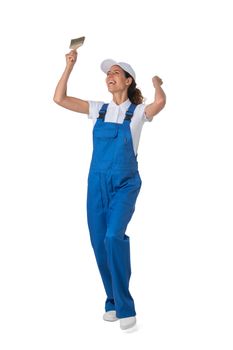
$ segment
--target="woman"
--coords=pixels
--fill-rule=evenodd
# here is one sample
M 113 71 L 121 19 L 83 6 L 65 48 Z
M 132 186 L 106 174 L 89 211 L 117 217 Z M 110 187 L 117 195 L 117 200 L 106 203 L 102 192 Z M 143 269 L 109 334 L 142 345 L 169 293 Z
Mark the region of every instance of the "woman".
M 77 52 L 73 50 L 66 55 L 66 68 L 55 90 L 54 101 L 62 107 L 81 113 L 87 114 L 89 118 L 93 120 L 93 152 L 88 177 L 87 202 L 87 219 L 91 242 L 106 293 L 105 312 L 102 318 L 107 321 L 115 321 L 120 319 L 120 329 L 128 329 L 136 324 L 136 313 L 133 299 L 129 291 L 129 282 L 131 273 L 129 237 L 125 234 L 127 226 L 134 212 L 136 200 L 141 187 L 141 179 L 138 171 L 137 152 L 141 130 L 145 121 L 152 121 L 153 117 L 161 111 L 166 102 L 166 96 L 161 87 L 162 81 L 157 75 L 152 79 L 156 92 L 154 102 L 147 105 L 143 105 L 143 98 L 140 90 L 136 88 L 136 74 L 130 65 L 124 62 L 117 62 L 108 59 L 102 62 L 101 68 L 106 75 L 106 83 L 109 91 L 112 95 L 112 100 L 109 105 L 102 102 L 87 101 L 72 97 L 66 95 L 68 79 L 77 59 Z

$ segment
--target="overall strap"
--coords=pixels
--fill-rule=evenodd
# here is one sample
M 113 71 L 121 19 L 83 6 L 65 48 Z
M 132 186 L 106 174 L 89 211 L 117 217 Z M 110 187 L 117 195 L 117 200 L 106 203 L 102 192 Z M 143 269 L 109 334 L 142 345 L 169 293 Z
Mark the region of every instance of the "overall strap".
M 126 112 L 124 120 L 131 120 L 131 119 L 133 116 L 135 110 L 137 106 L 136 104 L 131 103 L 131 104 Z
M 109 104 L 103 104 L 100 110 L 99 111 L 99 117 L 97 119 L 101 118 L 104 119 L 107 111 L 108 105 Z

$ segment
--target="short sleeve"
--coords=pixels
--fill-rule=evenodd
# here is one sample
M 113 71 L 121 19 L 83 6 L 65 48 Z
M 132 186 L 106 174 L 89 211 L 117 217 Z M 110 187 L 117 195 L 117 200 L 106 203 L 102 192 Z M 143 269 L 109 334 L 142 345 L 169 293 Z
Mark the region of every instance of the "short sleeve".
M 146 116 L 145 111 L 146 106 L 145 104 L 141 104 L 137 106 L 137 109 L 140 116 L 141 114 L 142 121 L 145 122 L 151 122 L 153 119 L 153 117 L 150 117 L 150 118 Z
M 152 122 L 153 121 L 153 117 L 150 117 L 146 116 L 145 111 L 145 109 L 147 105 L 144 105 L 144 121 L 147 122 Z
M 105 102 L 97 101 L 88 101 L 89 105 L 89 111 L 88 118 L 91 119 L 97 119 L 99 115 L 99 111 L 104 103 Z

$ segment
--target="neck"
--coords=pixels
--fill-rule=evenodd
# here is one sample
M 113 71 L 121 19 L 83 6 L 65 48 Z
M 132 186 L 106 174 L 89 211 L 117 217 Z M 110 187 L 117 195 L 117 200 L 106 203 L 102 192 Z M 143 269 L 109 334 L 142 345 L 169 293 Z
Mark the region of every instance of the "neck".
M 124 92 L 119 92 L 113 93 L 113 101 L 118 105 L 122 104 L 124 102 L 128 99 L 128 96 L 127 91 L 122 91 Z

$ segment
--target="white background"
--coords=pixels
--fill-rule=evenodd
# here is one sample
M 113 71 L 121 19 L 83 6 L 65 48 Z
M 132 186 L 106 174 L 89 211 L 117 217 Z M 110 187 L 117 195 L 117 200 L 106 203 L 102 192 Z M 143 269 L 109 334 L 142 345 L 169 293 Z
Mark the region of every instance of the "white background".
M 167 1 L 128 2 L 124 1 L 36 1 L 6 1 L 0 8 L 1 51 L 0 82 L 1 86 L 0 165 L 1 186 L 0 299 L 0 350 L 17 349 L 110 349 L 145 348 L 163 350 L 232 349 L 233 304 L 232 265 L 232 206 L 233 202 L 232 137 L 233 116 L 232 99 L 232 15 L 229 1 Z M 154 91 L 151 80 L 154 74 L 163 78 L 167 101 L 165 109 L 143 128 L 138 154 L 140 173 L 143 182 L 135 213 L 128 227 L 131 244 L 132 275 L 130 288 L 136 303 L 138 325 L 133 331 L 121 332 L 118 322 L 110 325 L 102 320 L 105 296 L 90 243 L 86 219 L 86 196 L 87 176 L 92 148 L 92 121 L 85 116 L 61 108 L 53 102 L 54 90 L 65 66 L 65 55 L 69 50 L 70 39 L 83 35 L 87 36 L 68 84 L 68 94 L 85 99 L 110 100 L 99 65 L 104 58 L 129 61 L 137 72 L 137 82 L 148 102 L 153 101 Z

